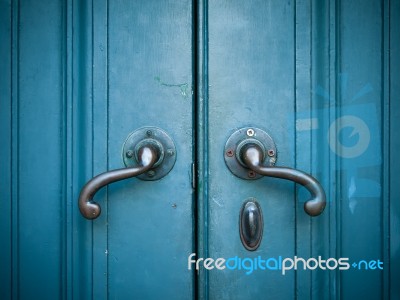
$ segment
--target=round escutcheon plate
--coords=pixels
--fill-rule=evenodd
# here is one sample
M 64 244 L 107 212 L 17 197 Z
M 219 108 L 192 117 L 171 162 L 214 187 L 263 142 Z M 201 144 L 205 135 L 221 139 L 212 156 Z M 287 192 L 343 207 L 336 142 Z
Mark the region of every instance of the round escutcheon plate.
M 138 149 L 142 146 L 148 144 L 154 145 L 158 150 L 159 158 L 152 169 L 136 177 L 140 179 L 150 181 L 157 180 L 168 174 L 174 166 L 176 159 L 176 148 L 174 143 L 170 136 L 163 130 L 157 127 L 142 127 L 129 134 L 123 146 L 122 155 L 124 163 L 126 167 L 134 167 L 138 166 L 137 155 Z
M 225 162 L 229 170 L 237 177 L 248 180 L 256 180 L 264 176 L 258 174 L 246 167 L 246 166 L 241 159 L 241 149 L 247 144 L 251 143 L 260 146 L 264 153 L 263 160 L 263 166 L 274 166 L 277 158 L 277 152 L 275 144 L 273 140 L 264 130 L 253 127 L 245 127 L 234 131 L 227 141 L 224 150 L 224 156 Z

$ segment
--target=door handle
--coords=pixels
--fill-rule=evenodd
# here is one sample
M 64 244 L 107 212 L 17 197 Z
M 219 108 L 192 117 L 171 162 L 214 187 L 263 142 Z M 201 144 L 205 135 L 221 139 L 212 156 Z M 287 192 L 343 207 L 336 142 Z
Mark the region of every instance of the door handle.
M 115 182 L 140 175 L 151 169 L 157 159 L 156 149 L 150 145 L 141 147 L 138 153 L 139 163 L 139 167 L 117 169 L 97 175 L 85 184 L 81 191 L 79 198 L 79 209 L 83 216 L 88 219 L 95 219 L 100 215 L 101 211 L 100 205 L 92 200 L 97 191 L 106 185 Z
M 156 127 L 143 127 L 130 134 L 124 143 L 123 152 L 124 163 L 128 167 L 105 172 L 96 176 L 87 182 L 81 190 L 78 202 L 80 211 L 84 218 L 94 220 L 101 214 L 101 208 L 99 204 L 92 199 L 98 190 L 111 183 L 137 176 L 143 180 L 156 180 L 165 176 L 172 169 L 176 159 L 176 151 L 175 146 L 171 138 L 163 131 Z
M 267 176 L 289 180 L 302 185 L 311 193 L 311 199 L 305 202 L 304 207 L 305 212 L 311 216 L 317 216 L 322 213 L 326 205 L 326 196 L 323 188 L 316 178 L 299 170 L 286 167 L 275 167 L 276 157 L 276 149 L 275 144 L 270 136 L 263 130 L 256 128 L 242 128 L 233 133 L 226 143 L 225 150 L 225 162 L 232 173 L 241 178 L 246 179 L 257 179 L 263 176 Z
M 312 198 L 306 202 L 305 201 L 304 208 L 305 212 L 311 216 L 316 216 L 321 214 L 326 205 L 326 198 L 324 190 L 320 183 L 312 176 L 299 170 L 286 167 L 276 167 L 272 166 L 268 167 L 262 166 L 262 162 L 263 154 L 261 148 L 255 144 L 247 144 L 244 148 L 241 154 L 242 159 L 248 168 L 261 175 L 289 180 L 300 184 L 310 191 Z

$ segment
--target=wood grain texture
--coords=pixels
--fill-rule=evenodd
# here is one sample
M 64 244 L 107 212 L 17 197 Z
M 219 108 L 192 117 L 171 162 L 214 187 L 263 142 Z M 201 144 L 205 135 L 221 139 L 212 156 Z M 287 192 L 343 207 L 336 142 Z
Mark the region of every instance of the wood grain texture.
M 400 59 L 400 0 L 283 1 L 136 1 L 114 0 L 86 1 L 1 1 L 0 5 L 0 141 L 0 267 L 0 287 L 2 299 L 77 299 L 258 299 L 271 298 L 294 299 L 396 299 L 400 297 L 399 274 L 399 180 Z M 134 179 L 112 184 L 95 195 L 103 209 L 101 217 L 92 223 L 79 214 L 77 200 L 81 187 L 97 173 L 122 167 L 121 148 L 128 133 L 142 126 L 159 126 L 171 135 L 177 147 L 177 162 L 170 174 L 159 181 L 147 182 Z M 324 213 L 313 220 L 305 214 L 302 207 L 309 194 L 289 182 L 268 178 L 246 182 L 233 176 L 224 164 L 223 150 L 226 139 L 241 126 L 258 126 L 269 132 L 277 144 L 278 156 L 277 165 L 294 167 L 310 173 L 320 180 L 330 201 Z M 309 271 L 288 272 L 284 277 L 278 271 L 255 271 L 249 276 L 242 271 L 187 271 L 187 256 L 193 252 L 199 257 L 319 257 L 349 257 L 351 261 L 378 259 L 384 262 L 383 270 Z M 261 245 L 256 252 L 246 252 L 239 239 L 238 217 L 241 205 L 249 197 L 256 197 L 262 208 L 265 228 Z M 351 148 L 366 136 L 363 130 L 353 133 L 343 117 L 356 117 L 368 127 L 369 143 L 365 151 L 352 158 L 346 157 L 346 146 Z M 196 164 L 196 190 L 192 189 L 192 162 Z

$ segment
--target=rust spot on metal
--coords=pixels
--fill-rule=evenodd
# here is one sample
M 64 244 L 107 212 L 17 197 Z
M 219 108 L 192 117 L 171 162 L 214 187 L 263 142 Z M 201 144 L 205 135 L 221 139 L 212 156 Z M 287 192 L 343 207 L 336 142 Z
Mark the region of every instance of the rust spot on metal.
M 248 177 L 250 178 L 254 178 L 256 175 L 257 174 L 253 171 L 249 171 L 248 173 Z
M 275 151 L 273 149 L 269 149 L 271 150 L 268 150 L 267 154 L 269 154 L 267 155 L 271 157 L 275 155 Z
M 232 157 L 234 155 L 234 151 L 231 149 L 230 149 L 226 151 L 226 155 L 229 157 Z

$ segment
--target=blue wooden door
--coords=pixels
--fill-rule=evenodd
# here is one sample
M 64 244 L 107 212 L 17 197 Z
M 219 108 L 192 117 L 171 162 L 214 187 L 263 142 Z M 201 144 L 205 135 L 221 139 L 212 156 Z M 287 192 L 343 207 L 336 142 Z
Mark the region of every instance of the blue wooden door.
M 89 47 L 93 47 L 92 54 L 93 74 L 89 74 L 85 81 L 93 81 L 93 101 L 89 103 L 89 122 L 86 126 L 89 130 L 87 138 L 95 140 L 92 150 L 84 155 L 88 165 L 88 175 L 92 177 L 91 166 L 94 173 L 100 173 L 108 169 L 121 168 L 121 147 L 128 134 L 135 129 L 145 126 L 157 126 L 166 131 L 175 142 L 177 159 L 175 166 L 165 178 L 155 181 L 128 180 L 113 184 L 98 200 L 107 208 L 100 219 L 93 222 L 82 220 L 86 235 L 92 234 L 92 264 L 86 264 L 93 278 L 93 296 L 98 299 L 107 295 L 110 299 L 154 298 L 171 298 L 189 299 L 194 293 L 193 275 L 189 272 L 181 272 L 186 263 L 186 253 L 192 251 L 194 243 L 193 228 L 193 193 L 191 175 L 193 156 L 193 107 L 191 94 L 192 88 L 192 5 L 190 1 L 169 1 L 161 3 L 157 1 L 124 1 L 115 3 L 95 2 L 86 12 L 87 21 L 92 22 L 93 34 L 89 36 Z M 179 295 L 175 296 L 178 289 Z
M 1 1 L 2 54 L 1 107 L 1 136 L 6 146 L 1 148 L 1 241 L 1 294 L 3 299 L 191 299 L 194 295 L 194 273 L 187 270 L 187 254 L 194 251 L 194 200 L 191 175 L 194 153 L 193 125 L 194 111 L 192 91 L 194 49 L 192 43 L 193 34 L 192 1 L 36 1 Z M 93 199 L 101 205 L 102 213 L 94 222 L 83 218 L 78 209 L 78 199 L 81 187 L 96 174 L 124 167 L 122 149 L 125 140 L 130 133 L 144 126 L 155 126 L 163 129 L 174 141 L 178 158 L 171 172 L 161 180 L 147 181 L 132 179 L 121 181 L 99 191 Z M 26 144 L 26 150 L 22 150 L 21 144 Z
M 0 291 L 3 299 L 368 299 L 396 299 L 400 297 L 397 281 L 400 277 L 398 176 L 400 164 L 395 151 L 399 148 L 400 1 L 385 1 L 187 1 L 39 1 L 5 1 L 0 2 L 1 57 L 0 104 L 0 240 Z M 134 178 L 114 183 L 96 193 L 95 199 L 102 207 L 102 214 L 93 221 L 84 218 L 77 207 L 80 190 L 88 180 L 100 173 L 124 167 L 123 145 L 129 133 L 146 126 L 161 127 L 173 140 L 176 147 L 176 161 L 171 171 L 160 180 L 146 181 Z M 229 137 L 240 128 L 263 130 L 271 136 L 276 146 L 275 165 L 303 170 L 319 180 L 327 195 L 327 205 L 321 216 L 309 217 L 302 207 L 310 195 L 307 190 L 287 180 L 264 177 L 252 181 L 233 175 L 226 164 L 225 146 Z M 263 221 L 261 241 L 256 250 L 250 252 L 241 241 L 239 215 L 244 202 L 251 198 L 259 204 Z M 314 267 L 304 270 L 302 262 L 283 271 L 285 263 L 296 258 L 307 260 L 347 259 L 348 269 Z M 237 264 L 208 270 L 200 259 L 231 259 Z M 198 269 L 190 261 L 191 257 L 200 263 Z M 259 267 L 260 260 L 264 260 L 264 268 Z
M 399 86 L 399 1 L 219 1 L 209 1 L 202 7 L 205 11 L 203 48 L 205 52 L 200 61 L 207 67 L 202 70 L 204 100 L 199 98 L 206 124 L 201 133 L 203 167 L 201 177 L 199 228 L 200 257 L 231 258 L 230 269 L 218 270 L 200 270 L 199 292 L 202 297 L 212 299 L 398 299 L 400 295 L 397 282 L 399 278 L 399 230 L 398 217 L 399 209 L 397 175 L 400 165 L 395 153 L 398 146 Z M 230 172 L 222 159 L 225 143 L 233 132 L 243 127 L 259 128 L 268 132 L 274 140 L 277 148 L 276 165 L 296 168 L 312 174 L 320 181 L 325 190 L 328 202 L 325 211 L 318 217 L 309 217 L 302 208 L 309 196 L 308 192 L 289 181 L 266 177 L 256 180 L 242 180 Z M 262 240 L 257 250 L 249 251 L 242 245 L 239 235 L 239 213 L 244 202 L 250 197 L 255 198 L 261 207 L 264 224 Z M 305 271 L 303 262 L 283 273 L 283 259 L 346 259 L 348 263 L 342 270 L 316 266 L 313 262 Z M 256 259 L 270 260 L 259 267 Z M 330 267 L 336 266 L 334 260 L 330 260 Z

